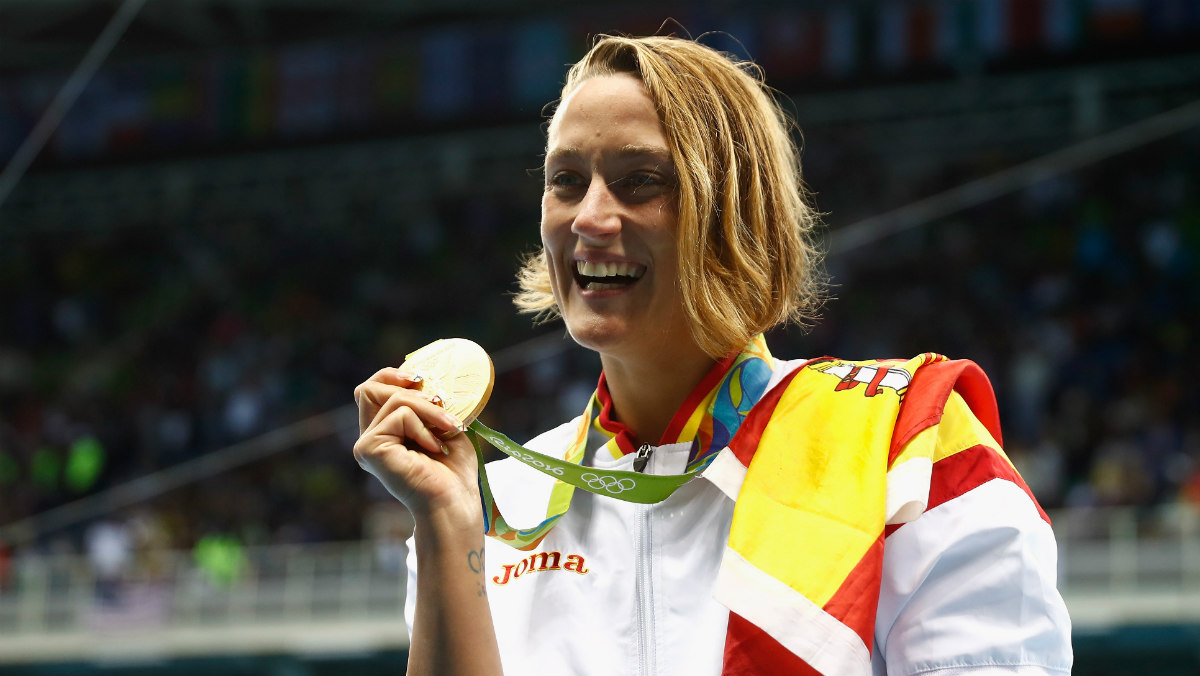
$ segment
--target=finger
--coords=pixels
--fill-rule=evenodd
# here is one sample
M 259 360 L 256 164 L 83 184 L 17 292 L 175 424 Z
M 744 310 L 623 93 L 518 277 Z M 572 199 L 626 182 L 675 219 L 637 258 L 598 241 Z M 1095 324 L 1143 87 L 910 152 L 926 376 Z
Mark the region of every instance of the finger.
M 366 385 L 377 383 L 414 389 L 418 389 L 424 378 L 419 374 L 403 371 L 396 368 L 388 367 L 379 370 L 355 389 L 354 393 L 356 404 L 359 400 L 360 393 Z
M 433 428 L 430 433 L 435 434 L 442 439 L 448 439 L 466 430 L 455 417 L 436 403 L 410 390 L 396 388 L 392 390 L 388 398 L 367 426 L 365 431 L 372 431 L 401 408 L 407 408 L 413 411 L 424 427 Z M 440 441 L 434 448 L 440 448 Z
M 355 388 L 354 396 L 358 411 L 360 434 L 364 433 L 381 408 L 395 390 L 394 386 L 384 385 L 374 380 L 369 380 Z
M 420 417 L 429 424 L 442 430 L 453 430 L 459 427 L 459 422 L 454 416 L 443 408 L 441 397 L 416 390 L 376 384 L 366 387 L 366 397 L 378 402 L 378 408 L 366 426 L 368 428 L 399 407 L 407 405 L 415 407 Z
M 447 450 L 447 454 L 452 461 L 456 463 L 465 463 L 469 468 L 473 477 L 477 466 L 477 455 L 475 447 L 467 434 L 459 433 L 450 438 L 443 440 L 442 443 Z
M 467 431 L 467 427 L 454 418 L 454 415 L 449 415 L 453 425 L 447 429 L 444 427 L 439 427 L 434 432 L 442 441 L 447 442 Z
M 397 397 L 386 404 L 379 417 L 369 429 L 366 436 L 378 437 L 387 436 L 397 439 L 400 444 L 412 450 L 413 443 L 429 453 L 444 454 L 448 452 L 443 443 L 439 440 L 422 414 L 417 408 L 406 403 L 396 403 Z
M 425 380 L 421 374 L 410 371 L 403 371 L 398 368 L 387 367 L 379 370 L 372 376 L 372 380 L 377 380 L 384 383 L 397 385 L 405 387 L 410 387 L 421 383 Z
M 370 473 L 378 477 L 387 484 L 389 477 L 407 477 L 415 466 L 415 455 L 440 456 L 445 457 L 442 452 L 432 453 L 421 446 L 418 442 L 408 439 L 401 441 L 399 436 L 404 434 L 402 421 L 398 414 L 396 423 L 400 426 L 396 430 L 384 429 L 378 434 L 371 433 L 360 436 L 353 448 L 354 456 L 359 465 Z
M 433 393 L 418 389 L 384 383 L 373 380 L 369 380 L 359 385 L 355 390 L 355 399 L 360 408 L 370 410 L 372 414 L 395 392 L 404 392 L 410 395 L 441 405 L 441 397 Z
M 360 434 L 365 431 L 378 416 L 381 409 L 388 400 L 397 393 L 403 393 L 414 400 L 423 400 L 434 405 L 441 405 L 441 400 L 439 396 L 416 389 L 383 383 L 375 380 L 370 380 L 358 386 L 355 391 L 355 399 L 358 407 Z

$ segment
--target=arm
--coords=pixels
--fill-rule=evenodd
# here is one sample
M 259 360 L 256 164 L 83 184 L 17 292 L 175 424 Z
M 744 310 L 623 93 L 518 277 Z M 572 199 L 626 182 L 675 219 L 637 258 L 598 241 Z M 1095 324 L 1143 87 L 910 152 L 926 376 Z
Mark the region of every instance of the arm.
M 416 609 L 407 674 L 500 674 L 502 670 L 483 573 L 483 546 L 482 524 L 472 533 L 460 533 L 451 528 L 418 521 L 415 537 L 416 555 L 420 562 L 420 574 L 417 578 Z
M 477 459 L 469 438 L 458 430 L 459 423 L 426 394 L 410 388 L 418 381 L 393 369 L 384 369 L 354 390 L 360 418 L 360 437 L 353 451 L 358 462 L 409 508 L 415 518 L 415 548 L 420 570 L 417 582 L 416 610 L 409 655 L 408 674 L 500 674 L 502 670 L 483 577 L 483 526 L 477 480 Z
M 886 540 L 883 578 L 876 631 L 875 659 L 885 661 L 888 676 L 941 676 L 978 675 L 1067 676 L 1071 668 L 1070 619 L 1056 588 L 1054 536 L 1024 494 L 1011 483 L 995 479 L 950 502 L 933 509 L 914 522 L 904 525 Z
M 955 393 L 947 402 L 931 484 L 929 509 L 919 518 L 896 529 L 885 540 L 882 585 L 878 609 L 874 651 L 877 672 L 900 676 L 935 674 L 939 676 L 1014 674 L 1038 676 L 1069 674 L 1071 665 L 1070 618 L 1056 586 L 1057 554 L 1053 532 L 1024 483 L 960 397 Z

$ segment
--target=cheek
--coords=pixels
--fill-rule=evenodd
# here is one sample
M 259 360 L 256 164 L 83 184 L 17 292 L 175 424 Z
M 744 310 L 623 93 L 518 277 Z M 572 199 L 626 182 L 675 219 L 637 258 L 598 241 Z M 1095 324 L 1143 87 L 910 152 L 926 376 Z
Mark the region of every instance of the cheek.
M 569 220 L 564 219 L 561 207 L 557 208 L 551 204 L 547 204 L 547 200 L 543 200 L 541 215 L 540 234 L 543 246 L 553 261 L 569 255 L 571 228 Z
M 563 294 L 560 288 L 557 271 L 557 267 L 554 263 L 554 258 L 545 253 L 547 262 L 546 269 L 548 279 L 551 293 L 559 307 L 562 307 Z
M 554 212 L 553 205 L 549 203 L 549 195 L 543 197 L 541 204 L 540 236 L 544 247 L 550 249 L 553 245 L 555 241 L 558 229 L 553 226 Z
M 679 225 L 674 210 L 670 204 L 659 206 L 653 232 L 653 246 L 659 264 L 668 268 L 675 272 L 678 268 L 679 232 Z
M 559 238 L 555 229 L 547 225 L 546 207 L 543 201 L 542 218 L 540 226 L 540 234 L 542 245 L 542 253 L 545 263 L 546 270 L 552 291 L 558 302 L 560 294 L 558 283 L 558 263 L 563 253 L 556 248 Z

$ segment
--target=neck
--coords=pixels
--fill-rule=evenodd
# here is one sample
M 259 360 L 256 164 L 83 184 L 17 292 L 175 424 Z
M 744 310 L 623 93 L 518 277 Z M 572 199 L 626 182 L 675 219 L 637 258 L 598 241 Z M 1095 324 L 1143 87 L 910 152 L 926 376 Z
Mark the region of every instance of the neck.
M 625 359 L 602 354 L 601 359 L 616 419 L 631 429 L 637 443 L 658 444 L 671 420 L 685 400 L 717 361 L 692 344 L 691 349 L 674 350 L 670 355 L 654 355 L 639 359 Z

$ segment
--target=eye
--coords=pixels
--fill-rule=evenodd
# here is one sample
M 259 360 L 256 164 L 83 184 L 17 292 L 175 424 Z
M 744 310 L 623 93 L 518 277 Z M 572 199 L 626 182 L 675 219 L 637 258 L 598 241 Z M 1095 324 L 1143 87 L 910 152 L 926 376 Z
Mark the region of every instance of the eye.
M 625 192 L 630 199 L 645 199 L 660 195 L 670 189 L 671 185 L 668 178 L 659 173 L 651 171 L 638 171 L 630 173 L 614 182 L 615 189 Z
M 573 172 L 565 171 L 555 171 L 547 175 L 545 183 L 547 190 L 553 190 L 559 192 L 577 188 L 583 184 L 582 178 Z
M 639 188 L 663 184 L 663 179 L 655 174 L 638 172 L 630 175 L 623 180 L 627 185 L 636 189 Z

